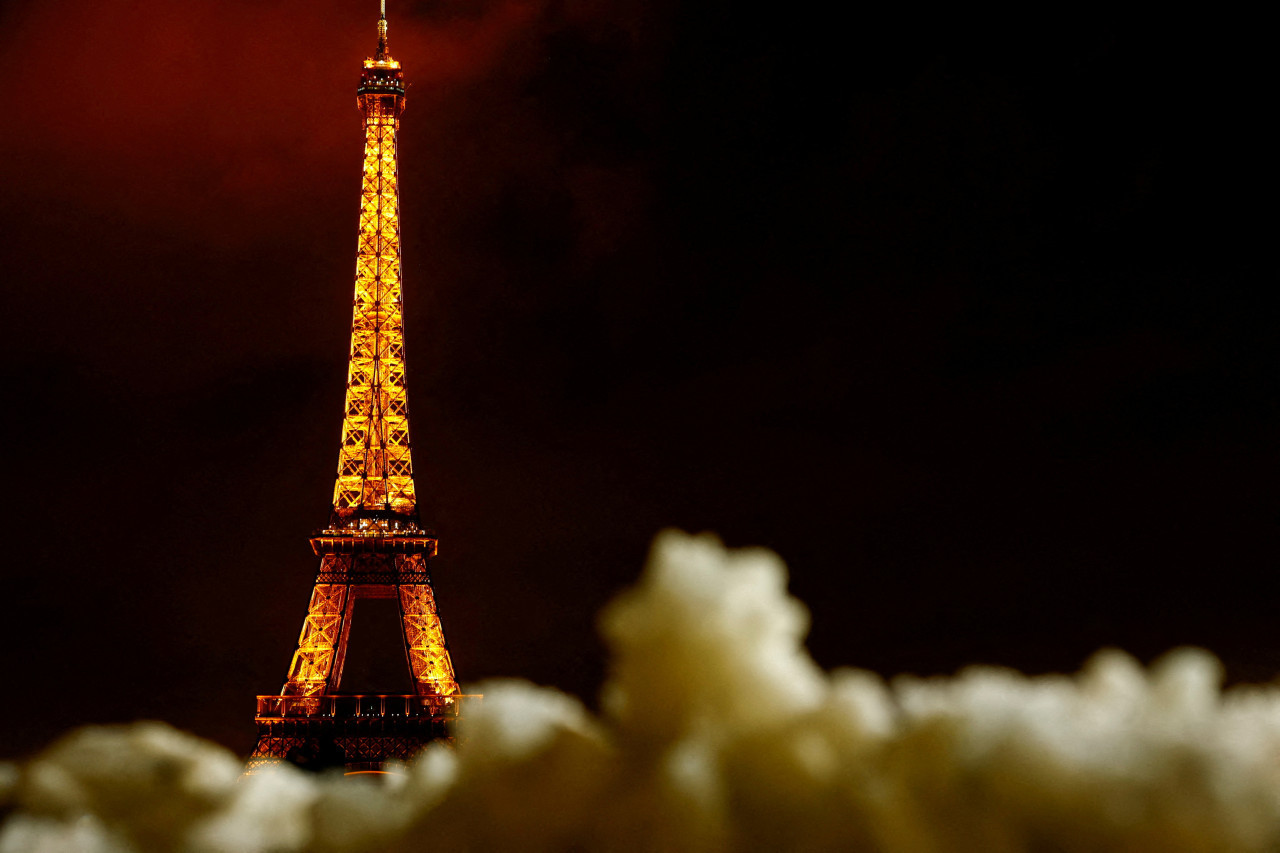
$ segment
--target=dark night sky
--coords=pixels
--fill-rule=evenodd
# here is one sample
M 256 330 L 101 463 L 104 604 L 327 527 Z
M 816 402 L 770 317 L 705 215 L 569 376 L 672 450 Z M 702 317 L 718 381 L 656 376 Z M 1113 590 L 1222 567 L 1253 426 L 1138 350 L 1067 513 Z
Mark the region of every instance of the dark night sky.
M 592 697 L 604 667 L 592 620 L 600 604 L 637 575 L 652 534 L 668 524 L 778 550 L 813 614 L 812 651 L 821 664 L 934 674 L 980 660 L 1038 671 L 1073 669 L 1099 645 L 1119 645 L 1146 659 L 1180 643 L 1210 646 L 1236 679 L 1268 680 L 1280 673 L 1276 344 L 1260 204 L 1262 83 L 1213 21 L 895 16 L 833 20 L 821 5 L 757 11 L 725 2 L 390 2 L 391 45 L 412 83 L 401 139 L 410 400 L 422 511 L 442 537 L 435 589 L 461 679 L 515 674 Z M 280 689 L 317 566 L 305 540 L 326 518 L 337 449 L 353 272 L 361 131 L 353 96 L 361 60 L 374 48 L 374 0 L 27 2 L 0 11 L 0 242 L 7 329 L 1 341 L 8 506 L 0 644 L 0 756 L 25 753 L 76 722 L 162 718 L 245 752 L 253 745 L 252 696 Z

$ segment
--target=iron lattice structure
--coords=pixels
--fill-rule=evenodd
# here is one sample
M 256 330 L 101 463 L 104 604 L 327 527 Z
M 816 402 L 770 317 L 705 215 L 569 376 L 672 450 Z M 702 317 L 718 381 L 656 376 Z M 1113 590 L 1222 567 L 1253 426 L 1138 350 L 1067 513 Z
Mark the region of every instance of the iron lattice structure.
M 433 533 L 420 525 L 413 479 L 405 373 L 398 174 L 397 133 L 405 102 L 404 70 L 388 51 L 384 5 L 375 56 L 365 60 L 356 98 L 364 119 L 365 138 L 350 357 L 337 473 L 329 524 L 310 539 L 320 567 L 295 653 L 280 695 L 257 697 L 258 744 L 249 760 L 249 771 L 285 760 L 303 764 L 344 765 L 349 769 L 374 769 L 386 759 L 407 760 L 428 741 L 446 737 L 462 703 L 431 586 L 429 565 L 438 545 Z M 397 601 L 407 661 L 416 694 L 399 696 L 353 696 L 339 693 L 355 601 L 362 598 L 388 598 Z

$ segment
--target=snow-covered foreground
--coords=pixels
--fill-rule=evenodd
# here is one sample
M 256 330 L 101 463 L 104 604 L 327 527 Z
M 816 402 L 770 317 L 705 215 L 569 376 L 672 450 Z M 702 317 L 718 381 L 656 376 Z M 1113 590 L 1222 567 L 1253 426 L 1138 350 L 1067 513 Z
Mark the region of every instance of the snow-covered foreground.
M 310 775 L 287 768 L 238 781 L 241 761 L 221 748 L 157 723 L 76 730 L 24 766 L 0 765 L 0 852 L 170 850 L 216 851 L 497 850 L 696 850 L 1035 851 L 1161 851 L 1280 851 L 1280 688 L 1219 689 L 1220 665 L 1205 651 L 1178 650 L 1146 671 L 1122 652 L 1100 652 L 1075 676 L 1026 677 L 1008 670 L 976 667 L 946 679 L 881 678 L 859 670 L 820 671 L 801 645 L 808 619 L 803 605 L 786 595 L 784 565 L 765 550 L 726 551 L 712 536 L 660 535 L 640 583 L 608 605 L 599 622 L 612 654 L 601 717 L 592 716 L 576 698 L 520 681 L 497 681 L 468 686 L 486 697 L 464 722 L 462 747 L 431 749 L 402 775 L 381 781 Z

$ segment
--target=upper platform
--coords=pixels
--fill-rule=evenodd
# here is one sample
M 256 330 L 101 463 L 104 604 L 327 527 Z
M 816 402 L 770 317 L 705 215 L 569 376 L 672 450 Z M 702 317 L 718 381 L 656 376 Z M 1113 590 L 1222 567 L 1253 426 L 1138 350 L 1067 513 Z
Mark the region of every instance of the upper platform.
M 403 554 L 421 554 L 430 559 L 437 554 L 437 541 L 434 532 L 421 526 L 416 516 L 385 510 L 370 510 L 361 508 L 353 511 L 341 512 L 335 511 L 331 517 L 329 526 L 314 533 L 310 541 L 315 555 L 374 553 Z
M 358 105 L 366 117 L 366 122 L 379 123 L 384 120 L 396 121 L 403 111 L 405 102 L 405 90 L 404 73 L 400 63 L 390 56 L 387 41 L 387 24 L 384 13 L 378 24 L 378 46 L 374 56 L 364 60 L 360 84 L 357 89 Z
M 434 558 L 437 553 L 437 540 L 433 536 L 388 534 L 377 532 L 365 535 L 353 535 L 344 532 L 324 530 L 317 532 L 310 540 L 311 546 L 315 555 L 376 553 L 397 554 L 421 554 L 428 558 Z
M 367 60 L 361 75 L 361 82 L 357 90 L 358 95 L 385 95 L 390 94 L 404 97 L 405 89 L 403 72 L 398 62 L 384 63 L 378 63 Z

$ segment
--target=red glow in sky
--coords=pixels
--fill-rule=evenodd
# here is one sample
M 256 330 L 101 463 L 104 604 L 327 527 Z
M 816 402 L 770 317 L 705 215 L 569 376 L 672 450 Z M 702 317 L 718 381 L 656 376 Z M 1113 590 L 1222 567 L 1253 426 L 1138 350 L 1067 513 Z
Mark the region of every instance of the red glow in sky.
M 1183 643 L 1213 647 L 1235 678 L 1272 678 L 1280 668 L 1273 622 L 1278 415 L 1274 311 L 1250 247 L 1269 245 L 1254 214 L 1259 110 L 1246 53 L 1217 50 L 1197 26 L 1168 23 L 1164 32 L 1094 21 L 863 17 L 852 27 L 815 9 L 746 14 L 739 6 L 676 2 L 389 2 L 390 42 L 411 83 L 400 141 L 408 380 L 418 492 L 441 541 L 435 584 L 459 680 L 515 674 L 591 696 L 603 667 L 591 614 L 635 572 L 655 531 L 670 525 L 775 548 L 791 565 L 793 590 L 814 608 L 810 646 L 819 662 L 937 673 L 980 659 L 1035 670 L 1072 669 L 1102 644 L 1148 658 Z M 279 687 L 316 566 L 305 540 L 327 516 L 345 378 L 362 139 L 353 90 L 375 37 L 376 2 L 28 2 L 1 12 L 0 269 L 8 321 L 0 346 L 11 538 L 4 567 L 17 614 L 0 625 L 0 671 L 23 691 L 96 697 L 0 719 L 0 756 L 26 749 L 76 721 L 159 717 L 247 750 L 253 695 Z

